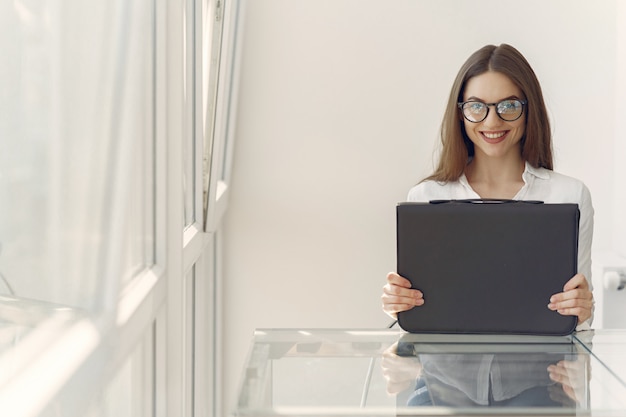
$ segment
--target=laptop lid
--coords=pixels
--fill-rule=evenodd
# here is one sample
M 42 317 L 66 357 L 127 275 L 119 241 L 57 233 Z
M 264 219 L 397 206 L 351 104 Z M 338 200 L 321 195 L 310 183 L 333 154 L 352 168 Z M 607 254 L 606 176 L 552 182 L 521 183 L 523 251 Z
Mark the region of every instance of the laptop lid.
M 408 332 L 447 333 L 563 335 L 573 332 L 577 317 L 561 315 L 547 308 L 550 296 L 561 291 L 564 285 L 577 271 L 577 257 L 579 210 L 577 204 L 544 204 L 539 202 L 474 200 L 452 200 L 427 203 L 401 203 L 397 205 L 397 273 L 411 281 L 413 287 L 421 290 L 424 294 L 425 304 L 398 314 L 399 326 Z

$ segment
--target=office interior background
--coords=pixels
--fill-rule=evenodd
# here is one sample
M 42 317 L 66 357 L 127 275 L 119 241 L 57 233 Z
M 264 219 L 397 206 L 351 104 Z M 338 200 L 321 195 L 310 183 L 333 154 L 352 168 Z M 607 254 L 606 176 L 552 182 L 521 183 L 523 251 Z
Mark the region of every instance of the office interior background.
M 356 0 L 188 0 L 84 1 L 16 0 L 1 3 L 0 122 L 0 255 L 1 291 L 0 410 L 11 410 L 13 416 L 227 416 L 232 408 L 254 328 L 382 328 L 391 321 L 381 312 L 380 295 L 385 276 L 395 265 L 395 204 L 404 199 L 409 188 L 430 172 L 436 158 L 439 124 L 453 78 L 467 55 L 485 44 L 511 43 L 527 57 L 543 86 L 554 133 L 555 169 L 584 181 L 592 192 L 596 214 L 593 253 L 597 327 L 625 327 L 626 291 L 604 290 L 604 271 L 626 268 L 625 174 L 626 6 L 622 1 L 530 0 L 516 6 L 496 1 Z

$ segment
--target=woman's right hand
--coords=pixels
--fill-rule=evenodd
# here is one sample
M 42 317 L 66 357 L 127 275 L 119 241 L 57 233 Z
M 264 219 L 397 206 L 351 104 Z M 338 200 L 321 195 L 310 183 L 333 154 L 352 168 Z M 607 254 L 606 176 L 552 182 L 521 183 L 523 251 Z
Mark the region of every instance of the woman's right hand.
M 424 304 L 424 300 L 422 292 L 416 289 L 412 289 L 410 281 L 394 272 L 390 272 L 387 276 L 387 283 L 383 288 L 382 303 L 383 301 L 383 311 L 393 318 L 397 318 L 397 313 L 411 309 L 416 306 L 420 306 Z

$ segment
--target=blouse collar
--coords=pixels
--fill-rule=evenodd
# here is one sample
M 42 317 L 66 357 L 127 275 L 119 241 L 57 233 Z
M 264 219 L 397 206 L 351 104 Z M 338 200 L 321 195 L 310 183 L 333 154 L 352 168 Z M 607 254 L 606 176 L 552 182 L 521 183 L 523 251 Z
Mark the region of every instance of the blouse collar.
M 533 167 L 527 160 L 525 163 L 525 169 L 523 174 L 523 178 L 526 183 L 528 179 L 528 175 L 531 175 L 541 179 L 546 179 L 546 180 L 550 178 L 549 170 L 539 167 L 540 168 Z

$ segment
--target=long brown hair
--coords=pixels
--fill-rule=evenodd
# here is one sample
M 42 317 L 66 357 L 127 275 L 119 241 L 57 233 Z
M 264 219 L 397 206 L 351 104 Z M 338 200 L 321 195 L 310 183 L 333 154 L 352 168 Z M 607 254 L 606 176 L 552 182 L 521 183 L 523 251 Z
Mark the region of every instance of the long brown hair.
M 470 157 L 474 156 L 474 147 L 465 131 L 463 119 L 456 103 L 463 101 L 464 90 L 469 79 L 489 71 L 495 71 L 507 76 L 519 87 L 527 100 L 525 133 L 521 141 L 521 150 L 522 158 L 533 166 L 553 169 L 551 130 L 540 84 L 532 68 L 522 54 L 510 45 L 502 44 L 500 46 L 488 45 L 473 53 L 462 66 L 453 84 L 441 127 L 441 152 L 438 166 L 432 175 L 425 179 L 444 182 L 455 181 L 462 175 Z

